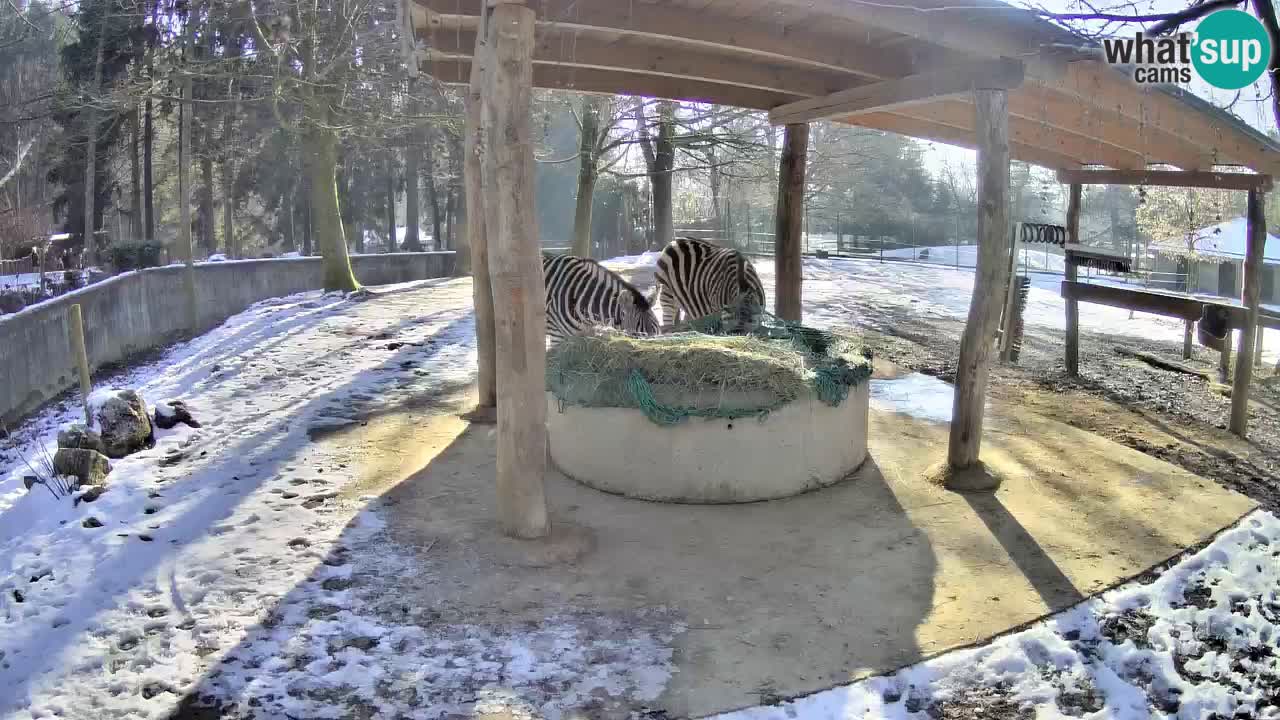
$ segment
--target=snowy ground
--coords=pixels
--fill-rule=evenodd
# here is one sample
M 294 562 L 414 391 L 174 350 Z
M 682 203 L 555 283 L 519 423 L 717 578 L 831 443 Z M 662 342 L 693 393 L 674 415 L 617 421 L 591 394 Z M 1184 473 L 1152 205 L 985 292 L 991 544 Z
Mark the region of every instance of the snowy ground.
M 183 695 L 200 692 L 249 717 L 350 717 L 354 707 L 376 716 L 435 717 L 502 705 L 550 718 L 600 692 L 645 700 L 658 696 L 671 671 L 670 640 L 681 628 L 660 616 L 620 646 L 609 617 L 567 615 L 538 627 L 499 628 L 389 621 L 355 585 L 352 557 L 376 558 L 380 573 L 408 572 L 394 548 L 378 543 L 378 505 L 351 493 L 351 459 L 310 437 L 458 390 L 475 372 L 470 285 L 464 280 L 440 280 L 383 288 L 370 300 L 310 293 L 262 302 L 211 332 L 121 377 L 118 385 L 138 388 L 149 403 L 184 398 L 204 427 L 159 432 L 157 447 L 116 462 L 107 494 L 80 505 L 23 489 L 22 478 L 61 425 L 76 419 L 76 403 L 52 409 L 18 432 L 17 447 L 0 453 L 0 718 L 163 718 Z M 1275 646 L 1280 602 L 1280 522 L 1259 513 L 1153 585 L 1128 587 L 988 648 L 955 655 L 763 713 L 762 717 L 930 717 L 926 709 L 981 687 L 1041 707 L 1047 718 L 1069 698 L 1094 717 L 1134 718 L 1140 697 L 1180 700 L 1176 718 L 1202 718 L 1201 708 L 1255 708 L 1262 681 L 1230 665 L 1242 643 Z M 806 314 L 816 325 L 882 325 L 889 310 L 959 320 L 967 313 L 973 273 L 940 267 L 845 260 L 808 260 L 805 266 Z M 875 402 L 941 422 L 950 413 L 949 389 L 935 379 L 875 385 Z M 1178 341 L 1183 330 L 1177 322 L 1082 304 L 1081 323 L 1122 334 Z M 1036 286 L 1031 292 L 1027 323 L 1061 328 L 1064 311 L 1055 290 Z M 1140 638 L 1116 639 L 1105 628 L 1148 624 Z M 618 269 L 651 267 L 653 255 L 617 259 Z M 1255 652 L 1246 662 L 1269 666 L 1273 683 L 1276 658 Z M 1197 598 L 1196 608 L 1176 606 L 1181 595 Z M 759 263 L 767 286 L 772 284 L 772 264 Z

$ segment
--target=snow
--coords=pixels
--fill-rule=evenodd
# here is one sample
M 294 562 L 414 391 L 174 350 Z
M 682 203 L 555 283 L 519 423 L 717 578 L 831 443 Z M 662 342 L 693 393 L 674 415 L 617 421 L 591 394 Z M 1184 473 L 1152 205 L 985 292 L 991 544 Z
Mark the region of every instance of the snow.
M 352 717 L 356 707 L 375 716 L 467 715 L 498 706 L 519 715 L 556 718 L 599 691 L 643 701 L 659 697 L 673 672 L 672 644 L 682 627 L 659 610 L 643 622 L 571 612 L 533 627 L 389 620 L 357 586 L 347 554 L 359 554 L 362 567 L 374 561 L 379 576 L 424 572 L 384 539 L 381 500 L 354 496 L 352 458 L 335 444 L 310 442 L 308 430 L 345 426 L 470 383 L 475 365 L 471 288 L 464 278 L 382 287 L 370 299 L 312 292 L 260 302 L 216 329 L 112 380 L 113 388 L 136 388 L 150 406 L 181 398 L 204 427 L 157 430 L 157 447 L 114 462 L 108 491 L 90 503 L 24 490 L 26 463 L 52 451 L 58 428 L 81 418 L 74 398 L 15 431 L 19 449 L 0 456 L 0 717 L 21 720 L 38 717 L 161 718 L 185 694 L 198 691 L 245 710 L 251 698 L 268 717 Z M 1150 694 L 1181 689 L 1179 719 L 1253 708 L 1261 689 L 1232 667 L 1216 644 L 1276 643 L 1279 569 L 1269 547 L 1280 548 L 1280 522 L 1259 512 L 1151 585 L 1123 588 L 1014 636 L 777 708 L 747 710 L 733 718 L 832 717 L 924 718 L 905 709 L 990 684 L 1051 712 L 1057 699 L 1088 687 L 1105 697 L 1109 718 L 1147 717 L 1134 710 Z M 814 325 L 884 327 L 898 314 L 964 320 L 974 273 L 909 263 L 832 259 L 805 261 L 806 319 Z M 951 388 L 937 379 L 911 375 L 871 383 L 876 405 L 936 423 L 950 418 Z M 1082 303 L 1085 328 L 1172 341 L 1181 340 L 1181 323 Z M 1143 646 L 1100 638 L 1106 618 L 1127 608 L 1155 618 Z M 1063 306 L 1054 285 L 1035 284 L 1030 292 L 1028 327 L 1062 328 Z M 1253 603 L 1249 617 L 1214 607 L 1179 607 L 1180 594 L 1194 583 L 1210 583 L 1212 599 Z M 653 268 L 655 252 L 610 261 L 618 270 Z M 1192 681 L 1178 674 L 1174 653 L 1200 653 L 1183 666 L 1215 680 Z M 772 262 L 755 261 L 767 286 L 773 284 Z M 105 386 L 92 397 L 98 403 L 114 389 Z
M 1113 720 L 1145 720 L 1156 717 L 1196 720 L 1212 717 L 1278 718 L 1280 709 L 1275 703 L 1276 659 L 1273 655 L 1280 633 L 1280 518 L 1258 510 L 1149 584 L 1132 582 L 1016 633 L 1005 636 L 981 647 L 949 653 L 893 673 L 834 688 L 777 706 L 753 708 L 717 716 L 717 720 L 817 720 L 857 718 L 916 720 L 937 716 L 929 708 L 971 698 L 984 688 L 1006 696 L 1041 720 L 1083 716 Z
M 232 705 L 252 699 L 273 717 L 351 717 L 356 708 L 377 708 L 391 716 L 409 710 L 411 689 L 439 706 L 467 714 L 478 702 L 503 703 L 501 689 L 514 691 L 546 718 L 602 689 L 640 699 L 657 697 L 670 674 L 671 642 L 679 627 L 661 614 L 629 637 L 610 617 L 555 616 L 534 628 L 388 622 L 346 579 L 352 574 L 343 550 L 376 558 L 382 577 L 420 571 L 377 536 L 382 526 L 379 500 L 349 497 L 351 451 L 309 441 L 308 430 L 390 411 L 471 383 L 475 361 L 470 285 L 464 280 L 436 280 L 379 288 L 369 300 L 314 292 L 260 302 L 221 326 L 112 382 L 139 390 L 150 408 L 167 399 L 183 399 L 204 427 L 157 430 L 157 447 L 114 462 L 107 493 L 82 504 L 23 489 L 24 461 L 53 450 L 58 428 L 80 419 L 80 404 L 73 398 L 16 432 L 25 439 L 18 452 L 0 460 L 0 717 L 17 720 L 39 717 L 164 718 L 184 693 L 208 694 Z M 105 387 L 93 394 L 95 404 L 113 392 Z M 596 663 L 607 651 L 617 662 Z
M 1241 259 L 1245 257 L 1247 246 L 1247 219 L 1243 216 L 1196 231 L 1192 239 L 1197 253 L 1215 257 Z M 1264 248 L 1264 261 L 1280 263 L 1280 238 L 1268 233 Z M 1185 249 L 1185 243 L 1179 243 L 1179 250 Z
M 207 262 L 223 262 L 228 260 L 226 254 L 216 253 L 211 255 L 207 258 Z

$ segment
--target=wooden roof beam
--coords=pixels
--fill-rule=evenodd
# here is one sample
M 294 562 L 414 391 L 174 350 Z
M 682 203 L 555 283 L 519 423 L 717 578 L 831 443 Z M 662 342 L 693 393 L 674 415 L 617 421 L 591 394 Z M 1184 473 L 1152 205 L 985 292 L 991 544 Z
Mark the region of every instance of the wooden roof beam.
M 1032 121 L 1011 117 L 1009 129 L 1011 141 L 1027 147 L 1033 147 L 1059 155 L 1076 159 L 1078 164 L 1096 164 L 1125 169 L 1140 169 L 1146 166 L 1144 158 L 1138 153 L 1102 143 L 1087 137 L 1061 132 Z M 974 111 L 972 105 L 957 100 L 945 100 L 927 105 L 914 106 L 893 111 L 897 114 L 916 117 L 946 124 L 969 133 L 973 133 Z M 857 121 L 855 116 L 849 121 Z
M 560 28 L 539 28 L 535 34 L 534 65 L 543 65 L 614 70 L 730 85 L 746 88 L 787 93 L 799 97 L 825 94 L 847 85 L 849 76 L 810 68 L 796 68 L 761 62 L 747 62 L 697 48 L 646 47 L 623 42 L 609 43 L 590 36 L 579 37 Z M 476 32 L 468 30 L 431 33 L 425 56 L 426 60 L 468 58 L 474 50 Z
M 912 137 L 971 149 L 975 147 L 972 131 L 960 129 L 944 124 L 918 118 L 885 112 L 860 114 L 849 118 L 849 123 L 874 129 L 882 130 Z M 1011 156 L 1015 159 L 1052 169 L 1078 168 L 1081 164 L 1079 160 L 1060 154 L 1010 141 Z
M 1056 82 L 1044 84 L 1050 89 L 1088 107 L 1110 110 L 1137 121 L 1143 127 L 1155 129 L 1181 139 L 1185 145 L 1197 148 L 1212 158 L 1210 164 L 1239 164 L 1267 174 L 1280 174 L 1280 154 L 1263 139 L 1234 126 L 1225 120 L 1217 120 L 1195 110 L 1173 96 L 1153 88 L 1135 85 L 1122 74 L 1098 62 L 1073 63 L 1065 77 Z
M 538 88 L 588 93 L 617 94 L 619 86 L 628 88 L 627 94 L 648 97 L 730 106 L 765 111 L 772 107 L 797 99 L 797 95 L 693 80 L 650 75 L 623 70 L 611 70 L 535 64 L 533 68 L 533 85 Z M 446 84 L 468 84 L 470 75 L 470 58 L 431 59 L 420 66 L 423 72 Z
M 1192 146 L 1185 140 L 1160 129 L 1136 123 L 1107 108 L 1084 107 L 1078 102 L 1062 96 L 1034 83 L 1027 83 L 1009 96 L 1010 113 L 1031 122 L 1039 123 L 1064 131 L 1092 138 L 1097 141 L 1139 153 L 1145 158 L 1147 164 L 1167 163 L 1186 170 L 1205 169 L 1212 165 L 1211 154 Z
M 1133 171 L 1094 169 L 1065 169 L 1058 171 L 1058 182 L 1067 184 L 1146 185 L 1268 192 L 1272 187 L 1272 178 L 1268 175 L 1245 173 L 1194 171 L 1141 170 Z
M 1028 11 L 1011 6 L 996 6 L 991 3 L 946 0 L 946 5 L 915 0 L 899 5 L 892 3 L 851 3 L 847 0 L 771 0 L 774 4 L 802 9 L 834 17 L 848 18 L 860 24 L 907 35 L 925 42 L 977 56 L 992 58 L 1006 57 L 1023 61 L 1028 75 L 1050 80 L 1061 77 L 1066 72 L 1068 58 L 1044 52 L 1044 44 L 1049 36 L 1037 32 L 1013 33 L 995 23 L 983 23 L 984 12 L 993 18 L 1007 19 L 1018 14 L 1033 19 Z
M 575 0 L 542 0 L 533 4 L 538 13 L 538 30 L 545 26 L 585 32 L 604 31 L 640 37 L 669 39 L 699 45 L 704 49 L 754 55 L 776 62 L 803 63 L 811 67 L 843 72 L 872 80 L 909 74 L 914 67 L 913 54 L 904 49 L 878 48 L 850 42 L 850 38 L 825 35 L 807 30 L 729 18 L 719 18 L 704 12 L 693 14 L 684 9 L 649 3 L 616 3 Z M 475 30 L 484 0 L 408 0 L 427 11 L 422 20 L 415 19 L 415 27 L 421 35 L 428 27 L 444 29 L 460 28 Z
M 775 108 L 770 113 L 770 122 L 776 125 L 824 120 L 864 112 L 885 110 L 935 100 L 939 98 L 969 93 L 977 89 L 1009 89 L 1018 87 L 1023 82 L 1024 72 L 1021 62 L 1002 59 L 965 64 L 848 89 L 825 96 L 802 100 Z

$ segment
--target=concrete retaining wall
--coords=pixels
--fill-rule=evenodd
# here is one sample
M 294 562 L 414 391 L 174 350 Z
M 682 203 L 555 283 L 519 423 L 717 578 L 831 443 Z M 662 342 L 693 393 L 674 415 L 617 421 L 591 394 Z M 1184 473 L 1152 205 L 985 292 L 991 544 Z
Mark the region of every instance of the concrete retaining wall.
M 173 266 L 126 273 L 11 315 L 0 316 L 0 420 L 10 426 L 77 382 L 65 320 L 69 306 L 78 302 L 82 307 L 88 355 L 92 368 L 123 361 L 134 354 L 166 345 L 183 336 L 209 330 L 257 301 L 322 288 L 321 258 L 299 258 L 233 261 L 199 264 L 195 271 L 200 326 L 189 328 L 183 297 L 183 267 Z M 447 276 L 453 272 L 454 252 L 427 252 L 352 256 L 355 275 L 364 285 L 380 285 Z

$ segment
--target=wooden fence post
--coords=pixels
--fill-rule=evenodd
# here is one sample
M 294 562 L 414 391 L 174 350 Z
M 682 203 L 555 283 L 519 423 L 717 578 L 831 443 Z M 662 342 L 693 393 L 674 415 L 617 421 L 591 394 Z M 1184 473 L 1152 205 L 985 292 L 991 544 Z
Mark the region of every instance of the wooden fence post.
M 804 208 L 804 185 L 809 129 L 808 124 L 786 124 L 779 173 L 775 233 L 775 313 L 783 319 L 798 322 L 802 320 L 802 266 L 801 237 Z
M 86 428 L 92 426 L 92 419 L 89 404 L 89 396 L 92 390 L 83 325 L 82 309 L 80 304 L 71 304 L 68 313 L 68 326 L 70 346 L 77 365 L 86 424 Z
M 1250 190 L 1248 194 L 1247 227 L 1247 246 L 1242 293 L 1242 301 L 1246 308 L 1245 324 L 1240 333 L 1232 395 L 1232 407 L 1229 427 L 1232 433 L 1243 438 L 1247 436 L 1248 402 L 1254 366 L 1255 339 L 1259 332 L 1258 323 L 1260 295 L 1260 274 L 1266 235 L 1266 222 L 1263 207 L 1263 194 L 1257 190 Z
M 497 493 L 499 521 L 506 534 L 528 540 L 548 535 L 549 529 L 543 482 L 547 458 L 545 367 L 546 320 L 545 292 L 535 209 L 534 162 L 531 132 L 532 69 L 535 11 L 524 5 L 501 3 L 492 10 L 490 35 L 492 40 L 483 90 L 483 125 L 486 130 L 482 175 L 491 192 L 485 192 L 486 229 L 493 244 L 488 256 L 494 308 L 498 419 L 497 432 Z
M 1184 360 L 1188 360 L 1192 358 L 1193 344 L 1193 328 L 1194 322 L 1187 319 L 1184 323 L 1184 331 L 1182 355 Z
M 986 390 L 994 341 L 1008 268 L 1009 167 L 1010 163 L 1008 101 L 1007 90 L 975 90 L 978 202 L 977 235 L 979 244 L 970 309 L 960 345 L 947 463 L 952 470 L 962 470 L 977 463 L 980 451 Z
M 1078 301 L 1074 299 L 1067 299 L 1065 305 L 1066 311 L 1065 362 L 1068 375 L 1075 378 L 1079 373 L 1079 324 Z M 1079 244 L 1079 221 L 1081 209 L 1082 186 L 1076 182 L 1069 186 L 1069 196 L 1067 210 L 1066 225 L 1068 237 L 1067 243 Z M 1073 282 L 1077 281 L 1077 266 L 1071 253 L 1064 253 L 1065 281 Z

